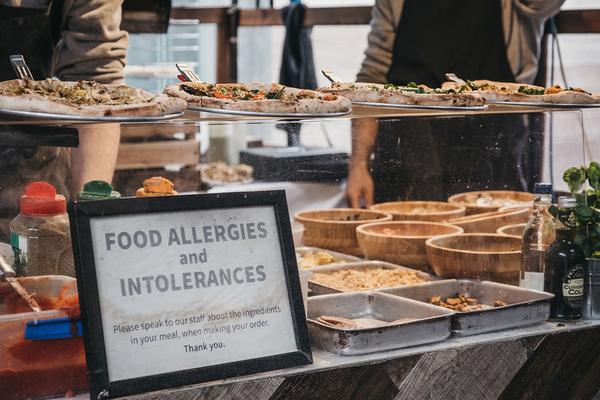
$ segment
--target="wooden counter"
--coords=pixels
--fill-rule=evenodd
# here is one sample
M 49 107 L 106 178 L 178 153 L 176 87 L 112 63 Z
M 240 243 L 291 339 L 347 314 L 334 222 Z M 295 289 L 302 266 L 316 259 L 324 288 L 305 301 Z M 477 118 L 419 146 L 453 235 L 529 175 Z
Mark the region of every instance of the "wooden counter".
M 357 356 L 339 356 L 313 348 L 314 364 L 307 366 L 129 397 L 128 399 L 184 400 L 189 399 L 254 399 L 258 400 L 277 399 L 462 399 L 501 399 L 505 400 L 520 399 L 575 399 L 580 400 L 593 399 L 600 390 L 600 321 L 584 321 L 562 326 L 548 322 L 528 327 L 460 338 L 453 337 L 434 344 Z M 77 399 L 88 399 L 90 394 L 78 394 Z

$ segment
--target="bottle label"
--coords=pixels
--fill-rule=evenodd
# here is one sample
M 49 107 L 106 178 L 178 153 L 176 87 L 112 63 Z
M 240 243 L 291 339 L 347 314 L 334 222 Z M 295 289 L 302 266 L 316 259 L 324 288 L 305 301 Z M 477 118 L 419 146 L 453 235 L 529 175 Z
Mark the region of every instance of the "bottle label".
M 14 260 L 13 269 L 18 277 L 27 276 L 27 251 L 28 249 L 27 242 L 28 244 L 27 237 L 18 235 L 11 232 L 11 245 L 13 250 L 14 256 Z
M 584 268 L 582 264 L 577 264 L 568 270 L 563 281 L 562 293 L 566 303 L 573 308 L 580 308 L 583 299 L 584 285 Z
M 543 291 L 544 287 L 544 273 L 532 272 L 522 272 L 521 277 L 520 283 L 520 287 L 536 290 Z
M 566 228 L 572 230 L 576 229 L 576 220 L 575 209 L 571 208 L 567 209 L 560 209 L 557 216 L 557 220 L 558 220 L 560 224 Z

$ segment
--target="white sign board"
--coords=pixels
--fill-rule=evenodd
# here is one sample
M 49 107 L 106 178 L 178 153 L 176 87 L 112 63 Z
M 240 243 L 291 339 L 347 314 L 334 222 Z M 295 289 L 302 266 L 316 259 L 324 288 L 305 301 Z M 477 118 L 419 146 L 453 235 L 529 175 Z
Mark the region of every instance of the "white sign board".
M 89 236 L 93 250 L 94 278 L 97 290 L 107 374 L 104 379 L 110 382 L 128 381 L 146 377 L 212 367 L 244 361 L 287 355 L 298 351 L 297 311 L 294 307 L 303 300 L 291 301 L 288 266 L 282 250 L 280 210 L 272 204 L 257 204 L 248 206 L 181 210 L 104 215 L 89 218 Z M 184 201 L 180 195 L 177 202 Z

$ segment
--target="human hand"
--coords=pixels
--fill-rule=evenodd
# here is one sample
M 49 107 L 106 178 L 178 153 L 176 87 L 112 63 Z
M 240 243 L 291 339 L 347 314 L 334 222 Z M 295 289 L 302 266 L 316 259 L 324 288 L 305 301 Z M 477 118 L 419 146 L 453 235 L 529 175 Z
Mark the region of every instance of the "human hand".
M 361 208 L 361 200 L 364 200 L 364 205 L 366 209 L 373 205 L 374 191 L 374 182 L 366 166 L 350 168 L 344 196 L 344 200 L 350 208 Z

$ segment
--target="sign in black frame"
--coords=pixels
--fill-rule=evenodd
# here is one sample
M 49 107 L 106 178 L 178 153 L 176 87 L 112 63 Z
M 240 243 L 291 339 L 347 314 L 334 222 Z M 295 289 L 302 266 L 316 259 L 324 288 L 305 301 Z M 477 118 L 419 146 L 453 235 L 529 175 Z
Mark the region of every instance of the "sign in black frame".
M 310 346 L 292 233 L 285 194 L 283 190 L 264 191 L 171 196 L 165 197 L 132 198 L 74 203 L 68 205 L 81 313 L 84 343 L 91 399 L 112 398 L 172 388 L 313 363 Z M 295 333 L 296 350 L 288 353 L 244 360 L 235 362 L 116 381 L 109 381 L 108 365 L 102 324 L 101 309 L 90 221 L 95 218 L 144 214 L 151 219 L 153 213 L 252 207 L 255 206 L 269 206 L 273 207 L 283 262 L 292 322 Z

